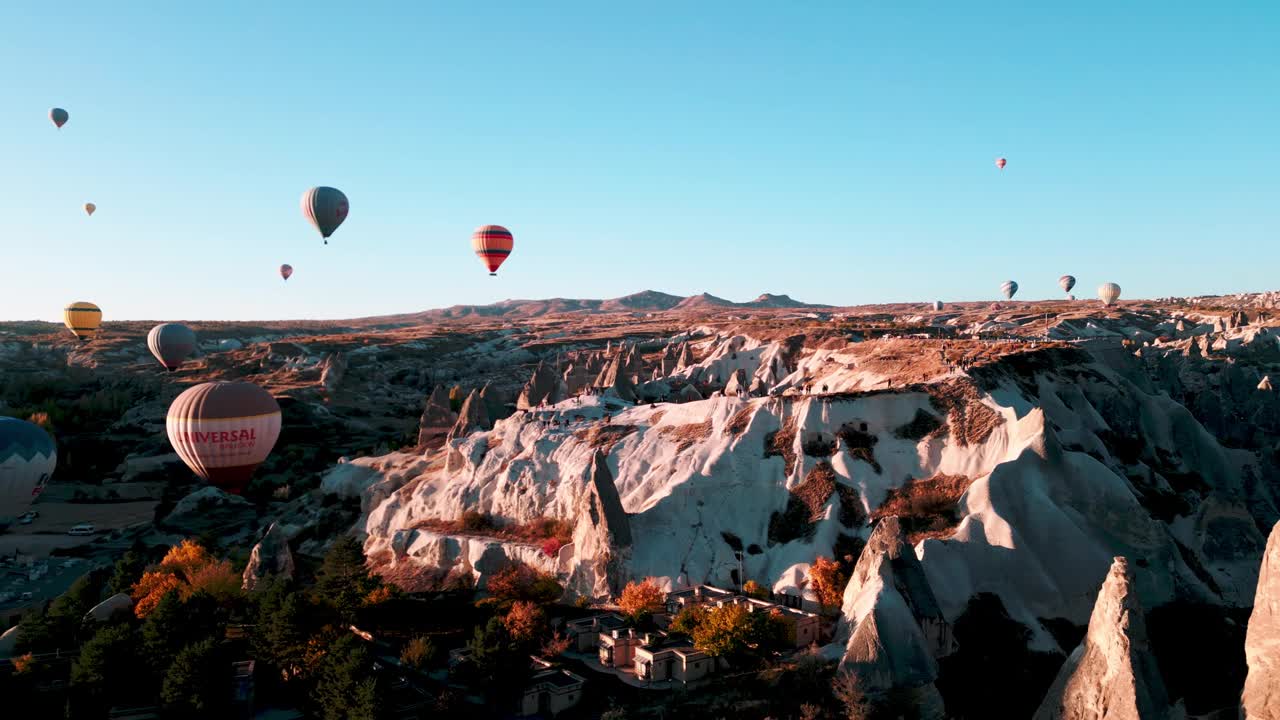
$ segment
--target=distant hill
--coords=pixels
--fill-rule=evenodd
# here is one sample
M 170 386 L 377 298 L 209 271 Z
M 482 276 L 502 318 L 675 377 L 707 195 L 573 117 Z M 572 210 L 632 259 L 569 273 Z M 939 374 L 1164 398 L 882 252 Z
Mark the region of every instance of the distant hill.
M 416 322 L 473 317 L 496 317 L 529 318 L 568 313 L 593 314 L 623 312 L 655 312 L 714 311 L 724 309 L 769 309 L 830 308 L 831 306 L 803 303 L 785 295 L 763 294 L 751 301 L 738 303 L 706 293 L 684 297 L 652 290 L 647 290 L 620 297 L 604 300 L 559 298 L 541 299 L 511 299 L 488 305 L 460 305 L 408 314 L 383 317 L 375 320 L 390 322 Z

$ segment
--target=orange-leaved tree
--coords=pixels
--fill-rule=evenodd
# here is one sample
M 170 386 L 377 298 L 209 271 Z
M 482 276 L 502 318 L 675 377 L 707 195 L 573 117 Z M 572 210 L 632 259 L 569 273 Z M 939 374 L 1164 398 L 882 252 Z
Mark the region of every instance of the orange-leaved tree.
M 841 606 L 844 587 L 847 582 L 847 578 L 838 563 L 829 558 L 819 556 L 809 570 L 809 578 L 811 586 L 819 602 L 824 608 L 837 607 Z
M 216 559 L 202 545 L 188 538 L 169 550 L 159 565 L 145 572 L 139 581 L 133 585 L 131 595 L 135 602 L 134 611 L 137 618 L 145 617 L 167 593 L 175 590 L 184 601 L 197 591 L 204 591 L 221 601 L 240 593 L 241 579 L 233 570 L 229 561 Z
M 633 619 L 638 619 L 645 615 L 651 614 L 662 610 L 665 603 L 665 594 L 658 585 L 655 579 L 650 577 L 639 582 L 631 581 L 625 586 L 618 601 L 619 605 L 625 613 Z

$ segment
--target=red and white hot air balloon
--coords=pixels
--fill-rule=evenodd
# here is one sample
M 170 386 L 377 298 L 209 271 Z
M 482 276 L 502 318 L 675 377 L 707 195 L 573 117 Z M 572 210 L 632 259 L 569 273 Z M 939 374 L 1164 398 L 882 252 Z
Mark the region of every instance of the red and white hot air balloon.
M 287 281 L 293 273 L 293 269 L 291 265 L 287 264 L 282 264 L 279 271 L 282 278 Z
M 281 428 L 281 410 L 275 399 L 262 387 L 246 382 L 212 382 L 191 387 L 176 398 L 170 406 L 166 420 L 167 433 L 171 444 L 179 456 L 195 474 L 224 490 L 236 494 L 242 493 L 256 468 L 267 458 L 278 438 Z
M 507 228 L 497 225 L 485 225 L 476 229 L 472 236 L 473 250 L 490 271 L 490 275 L 496 275 L 496 271 L 508 257 L 513 247 L 513 235 Z
M 1007 164 L 1007 160 L 1003 157 L 999 157 L 995 162 L 996 167 L 1001 170 L 1005 168 Z

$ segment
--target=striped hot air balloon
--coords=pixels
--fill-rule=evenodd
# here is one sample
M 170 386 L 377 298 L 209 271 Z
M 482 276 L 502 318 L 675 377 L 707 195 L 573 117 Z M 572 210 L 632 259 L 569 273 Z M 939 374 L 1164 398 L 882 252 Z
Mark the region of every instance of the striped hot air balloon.
M 335 188 L 324 186 L 318 186 L 305 191 L 301 199 L 301 208 L 304 215 L 320 233 L 327 244 L 327 240 L 345 220 L 349 213 L 349 202 L 345 194 Z
M 96 205 L 93 203 L 84 203 L 84 209 L 88 216 L 92 216 L 96 210 Z
M 1001 291 L 1006 300 L 1011 300 L 1018 290 L 1018 283 L 1012 280 L 1008 280 L 1001 285 Z
M 25 512 L 39 495 L 56 467 L 56 444 L 45 430 L 33 423 L 9 417 L 0 417 L 0 526 L 6 525 Z
M 1060 277 L 1058 282 L 1064 292 L 1068 293 L 1072 290 L 1076 283 L 1076 278 L 1073 276 L 1068 274 Z
M 509 256 L 513 247 L 513 235 L 507 228 L 497 225 L 485 225 L 476 229 L 472 236 L 473 250 L 486 266 L 492 276 Z
M 293 273 L 293 269 L 291 265 L 287 264 L 282 264 L 279 271 L 282 278 L 286 281 L 290 278 Z
M 169 409 L 166 420 L 167 433 L 171 444 L 179 456 L 195 474 L 224 490 L 238 495 L 243 491 L 254 471 L 268 456 L 278 438 L 281 427 L 281 411 L 277 402 L 267 391 L 256 385 L 244 382 L 211 382 L 189 388 L 175 399 Z
M 1101 285 L 1098 289 L 1098 295 L 1104 306 L 1111 306 L 1118 300 L 1121 294 L 1121 289 L 1119 285 L 1114 283 L 1109 282 Z
M 1005 168 L 1007 164 L 1007 160 L 1003 157 L 999 157 L 995 162 L 997 168 L 1001 170 Z
M 86 342 L 93 339 L 99 332 L 101 323 L 102 313 L 99 307 L 92 303 L 80 301 L 71 303 L 64 308 L 64 324 L 79 339 Z
M 69 113 L 64 109 L 55 107 L 49 110 L 49 118 L 58 129 L 64 126 L 69 119 Z
M 150 351 L 163 366 L 171 372 L 177 370 L 185 359 L 196 349 L 196 337 L 193 331 L 184 325 L 176 323 L 165 323 L 156 326 L 148 333 L 147 344 Z

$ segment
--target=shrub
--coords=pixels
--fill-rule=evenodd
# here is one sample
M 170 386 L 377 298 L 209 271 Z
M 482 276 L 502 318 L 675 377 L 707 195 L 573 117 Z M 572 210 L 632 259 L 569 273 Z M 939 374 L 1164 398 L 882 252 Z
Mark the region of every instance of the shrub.
M 765 600 L 769 599 L 770 592 L 754 580 L 747 580 L 742 587 L 743 593 L 752 598 Z
M 431 665 L 438 654 L 438 650 L 429 637 L 419 636 L 414 638 L 407 643 L 400 656 L 401 661 L 412 668 L 420 670 Z
M 544 554 L 549 557 L 556 557 L 563 544 L 558 538 L 552 537 L 544 541 L 541 546 L 541 549 Z
M 463 512 L 459 517 L 457 524 L 462 530 L 470 532 L 481 532 L 493 528 L 494 524 L 491 518 L 486 514 L 475 511 L 468 510 Z

